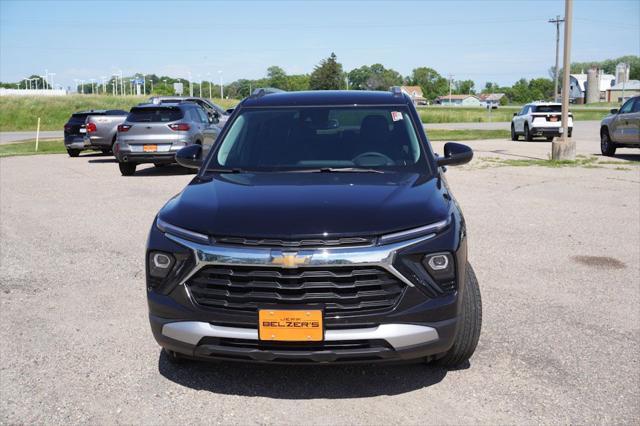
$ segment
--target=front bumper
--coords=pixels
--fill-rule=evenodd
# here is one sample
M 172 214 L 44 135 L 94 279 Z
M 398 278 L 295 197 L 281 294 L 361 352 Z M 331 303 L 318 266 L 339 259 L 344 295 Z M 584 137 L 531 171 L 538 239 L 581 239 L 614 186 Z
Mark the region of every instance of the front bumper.
M 425 282 L 406 266 L 411 259 L 421 259 L 425 252 L 453 251 L 456 264 L 456 282 L 465 274 L 466 246 L 462 223 L 453 215 L 430 234 L 407 240 L 380 245 L 297 250 L 298 256 L 308 256 L 304 268 L 321 270 L 332 267 L 374 267 L 384 269 L 405 286 L 397 303 L 389 308 L 361 311 L 324 313 L 324 339 L 320 342 L 277 342 L 260 340 L 258 336 L 258 312 L 200 305 L 194 297 L 190 280 L 199 271 L 206 267 L 229 268 L 243 267 L 274 268 L 274 257 L 281 256 L 280 249 L 194 242 L 161 231 L 154 225 L 149 236 L 148 249 L 169 252 L 182 259 L 163 283 L 154 282 L 147 274 L 147 296 L 151 328 L 155 339 L 163 347 L 191 358 L 274 363 L 342 363 L 393 361 L 435 358 L 446 352 L 453 344 L 457 328 L 461 295 L 460 285 L 451 291 L 436 293 L 432 282 Z M 279 303 L 270 309 L 322 309 L 319 305 L 289 305 Z
M 151 328 L 157 342 L 163 347 L 190 358 L 205 360 L 222 360 L 273 363 L 334 363 L 383 362 L 404 361 L 434 357 L 447 351 L 453 342 L 457 325 L 456 318 L 427 325 L 421 324 L 388 323 L 364 328 L 326 330 L 324 340 L 320 342 L 301 342 L 297 343 L 259 341 L 257 329 L 222 326 L 200 321 L 179 321 L 164 319 L 150 315 Z

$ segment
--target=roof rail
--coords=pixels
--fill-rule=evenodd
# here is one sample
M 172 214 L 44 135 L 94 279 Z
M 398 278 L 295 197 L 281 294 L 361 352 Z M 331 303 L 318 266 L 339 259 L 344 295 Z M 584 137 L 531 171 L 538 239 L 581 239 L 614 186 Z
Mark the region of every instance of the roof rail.
M 400 86 L 393 86 L 390 88 L 390 92 L 395 96 L 402 96 L 402 90 Z
M 267 87 L 265 88 L 256 88 L 249 97 L 252 98 L 258 98 L 268 94 L 285 92 L 286 91 L 280 89 Z

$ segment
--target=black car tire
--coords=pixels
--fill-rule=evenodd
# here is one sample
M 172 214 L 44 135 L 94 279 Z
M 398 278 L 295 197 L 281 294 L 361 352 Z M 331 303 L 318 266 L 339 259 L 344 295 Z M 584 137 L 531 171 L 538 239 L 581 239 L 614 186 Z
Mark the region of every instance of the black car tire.
M 551 142 L 553 141 L 554 137 L 552 136 L 547 136 L 546 139 L 546 141 Z
M 135 163 L 129 163 L 119 162 L 119 167 L 120 171 L 123 176 L 131 176 L 135 174 L 135 172 L 137 164 Z
M 111 149 L 107 148 L 103 148 L 105 149 L 101 149 L 101 152 L 104 154 L 109 154 L 111 151 Z
M 167 163 L 153 163 L 154 165 L 154 167 L 158 168 L 167 166 Z
M 528 124 L 526 123 L 525 122 L 524 131 L 524 136 L 525 140 L 530 142 L 534 139 L 533 138 L 529 130 Z
M 569 129 L 568 132 L 568 137 L 571 138 L 572 136 L 572 129 Z
M 80 150 L 74 149 L 68 149 L 67 151 L 69 156 L 72 157 L 78 157 L 80 153 Z
M 460 322 L 453 345 L 445 355 L 437 362 L 444 367 L 454 367 L 459 366 L 467 362 L 474 352 L 478 343 L 481 330 L 482 316 L 482 307 L 480 291 L 476 276 L 470 264 L 466 264 L 466 272 L 460 318 Z
M 601 132 L 601 143 L 600 143 L 602 155 L 608 156 L 612 156 L 615 154 L 617 147 L 614 142 L 611 141 L 609 134 L 607 129 L 602 129 Z
M 511 124 L 511 140 L 514 141 L 518 141 L 519 138 L 516 132 L 513 124 Z

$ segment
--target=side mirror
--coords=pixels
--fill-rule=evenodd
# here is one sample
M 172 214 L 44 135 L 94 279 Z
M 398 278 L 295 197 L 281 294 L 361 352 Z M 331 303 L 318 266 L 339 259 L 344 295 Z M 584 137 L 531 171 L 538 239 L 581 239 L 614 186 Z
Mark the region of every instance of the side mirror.
M 229 114 L 229 115 L 233 113 L 234 109 L 235 108 L 230 108 L 226 110 L 227 114 Z
M 610 110 L 610 113 L 613 114 L 617 114 L 619 110 L 616 108 L 614 108 Z
M 444 145 L 444 156 L 440 157 L 436 159 L 438 167 L 449 165 L 460 165 L 468 163 L 473 157 L 473 151 L 469 146 L 457 143 L 449 142 Z
M 513 114 L 514 117 L 518 115 L 517 111 L 516 113 L 515 111 Z
M 187 168 L 196 169 L 200 168 L 202 164 L 202 145 L 190 145 L 179 150 L 176 154 L 176 162 L 180 165 Z

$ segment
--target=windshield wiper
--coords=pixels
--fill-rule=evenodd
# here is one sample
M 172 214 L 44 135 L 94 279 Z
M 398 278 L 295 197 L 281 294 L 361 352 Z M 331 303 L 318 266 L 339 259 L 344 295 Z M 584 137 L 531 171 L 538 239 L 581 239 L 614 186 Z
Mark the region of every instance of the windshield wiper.
M 250 172 L 250 170 L 243 169 L 239 168 L 209 168 L 205 170 L 207 171 L 205 172 L 224 173 L 241 173 Z
M 339 172 L 354 173 L 377 173 L 381 174 L 385 173 L 384 171 L 370 168 L 346 167 L 339 167 L 337 168 L 331 167 L 327 168 L 322 168 L 311 170 L 308 172 L 329 173 Z

